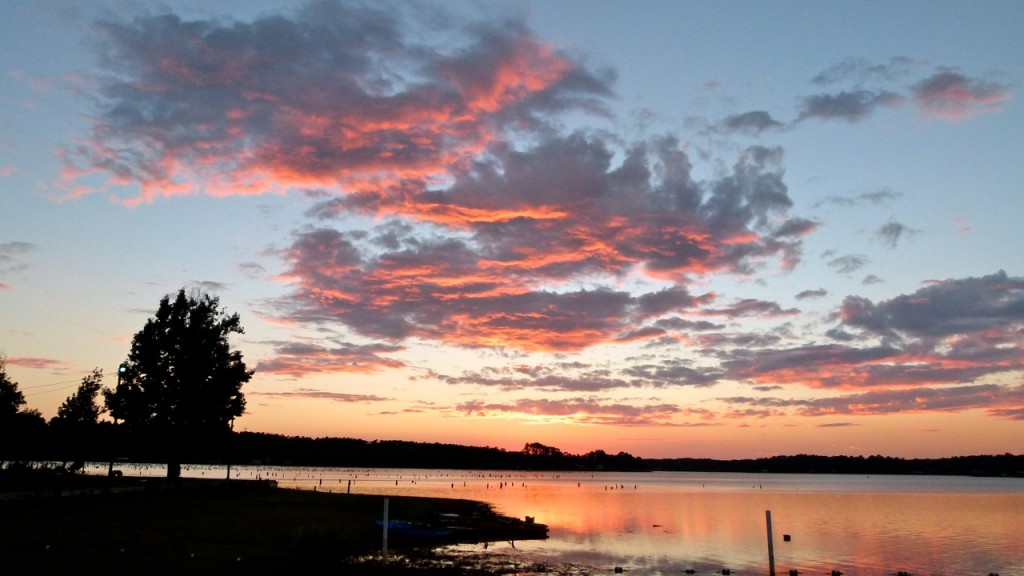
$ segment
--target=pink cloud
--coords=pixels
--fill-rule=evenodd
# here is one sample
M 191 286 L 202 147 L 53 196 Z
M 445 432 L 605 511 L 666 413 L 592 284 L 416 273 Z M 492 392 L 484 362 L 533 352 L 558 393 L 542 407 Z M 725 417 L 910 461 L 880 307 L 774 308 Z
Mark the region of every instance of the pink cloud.
M 322 373 L 371 373 L 404 366 L 403 362 L 382 356 L 380 354 L 401 351 L 401 347 L 375 344 L 362 346 L 349 344 L 343 344 L 333 348 L 303 343 L 280 343 L 276 348 L 274 356 L 260 361 L 256 367 L 257 372 L 283 374 L 300 377 Z
M 621 403 L 608 403 L 592 398 L 577 398 L 564 400 L 532 399 L 524 399 L 509 403 L 489 403 L 482 401 L 470 401 L 457 405 L 457 410 L 465 415 L 479 417 L 490 417 L 506 415 L 522 417 L 536 417 L 555 420 L 569 420 L 580 423 L 605 425 L 630 426 L 671 425 L 673 417 L 682 412 L 677 406 L 669 404 L 654 404 L 640 405 Z
M 927 115 L 951 121 L 961 121 L 984 113 L 998 111 L 1011 100 L 1011 92 L 1008 86 L 984 80 L 969 78 L 954 68 L 942 68 L 931 76 L 914 85 L 912 89 L 914 101 L 920 110 Z
M 58 360 L 46 358 L 30 357 L 7 357 L 6 363 L 13 366 L 17 366 L 34 369 L 45 369 L 63 366 L 65 362 Z
M 251 395 L 275 398 L 303 398 L 321 400 L 328 400 L 343 403 L 372 403 L 389 401 L 389 398 L 372 395 L 341 393 L 313 390 L 299 390 L 287 392 L 246 392 Z
M 839 415 L 872 416 L 908 413 L 957 412 L 966 410 L 985 409 L 994 416 L 1015 419 L 1019 419 L 1020 403 L 1019 395 L 1004 387 L 995 385 L 967 385 L 963 386 L 929 387 L 892 390 L 875 390 L 856 394 L 810 399 L 798 399 L 735 397 L 721 399 L 727 403 L 765 407 L 758 409 L 775 411 L 779 414 L 785 414 L 792 410 L 801 415 L 814 417 Z

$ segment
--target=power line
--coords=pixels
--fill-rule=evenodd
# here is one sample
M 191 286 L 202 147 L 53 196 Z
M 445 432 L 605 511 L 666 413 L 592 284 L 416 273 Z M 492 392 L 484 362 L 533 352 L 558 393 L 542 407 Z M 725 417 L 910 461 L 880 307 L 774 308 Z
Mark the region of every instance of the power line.
M 33 390 L 30 392 L 22 392 L 26 396 L 34 396 L 46 394 L 72 388 L 79 383 L 81 379 L 73 379 L 75 380 L 70 380 L 24 387 L 27 390 Z M 47 390 L 42 390 L 45 388 L 51 388 Z
M 21 386 L 20 387 L 24 389 L 34 389 L 48 387 L 52 386 L 65 384 L 73 382 L 79 382 L 82 378 L 77 378 L 75 379 L 49 383 Z

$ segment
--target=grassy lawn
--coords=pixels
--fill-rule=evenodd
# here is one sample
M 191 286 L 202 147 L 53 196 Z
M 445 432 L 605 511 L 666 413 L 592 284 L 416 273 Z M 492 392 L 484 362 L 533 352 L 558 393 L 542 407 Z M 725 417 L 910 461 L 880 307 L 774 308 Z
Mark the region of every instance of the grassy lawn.
M 311 570 L 340 574 L 392 574 L 396 573 L 463 574 L 467 572 L 425 561 L 431 552 L 391 538 L 388 550 L 405 557 L 424 560 L 402 565 L 378 562 L 354 564 L 353 559 L 381 553 L 381 530 L 374 522 L 383 515 L 383 496 L 329 494 L 255 487 L 251 483 L 198 481 L 176 488 L 154 479 L 143 491 L 58 497 L 49 496 L 0 501 L 0 574 L 11 576 L 80 574 L 129 575 L 289 575 Z M 442 512 L 468 513 L 488 509 L 485 505 L 472 501 L 405 497 L 390 497 L 390 517 L 417 521 Z

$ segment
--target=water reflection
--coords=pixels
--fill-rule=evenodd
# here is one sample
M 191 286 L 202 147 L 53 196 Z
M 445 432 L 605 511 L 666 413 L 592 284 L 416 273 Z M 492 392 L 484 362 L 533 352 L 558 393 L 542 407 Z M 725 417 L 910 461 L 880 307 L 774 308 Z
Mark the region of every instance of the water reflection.
M 454 497 L 487 501 L 509 516 L 532 516 L 551 527 L 549 540 L 516 543 L 515 553 L 537 560 L 583 564 L 602 569 L 621 566 L 632 574 L 679 574 L 688 568 L 705 574 L 727 568 L 736 573 L 768 573 L 765 510 L 772 510 L 777 573 L 827 574 L 836 569 L 850 575 L 907 572 L 914 574 L 1024 574 L 1024 544 L 1018 536 L 1024 515 L 1024 480 L 951 477 L 897 477 L 662 473 L 639 474 L 535 473 L 309 468 L 232 467 L 233 478 L 275 478 L 282 486 L 336 492 Z M 184 469 L 185 476 L 224 477 L 224 468 L 196 467 Z M 138 468 L 124 474 L 154 472 Z

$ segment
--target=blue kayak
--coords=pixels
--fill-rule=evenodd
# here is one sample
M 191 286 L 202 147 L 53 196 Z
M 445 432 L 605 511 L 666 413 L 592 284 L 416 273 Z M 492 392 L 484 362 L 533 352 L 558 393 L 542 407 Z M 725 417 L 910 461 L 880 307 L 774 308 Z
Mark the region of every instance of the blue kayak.
M 446 528 L 433 526 L 405 521 L 395 520 L 390 520 L 387 525 L 388 533 L 398 536 L 404 536 L 420 538 L 449 538 L 453 536 L 454 532 Z M 384 524 L 382 520 L 376 520 L 377 525 L 383 527 Z

